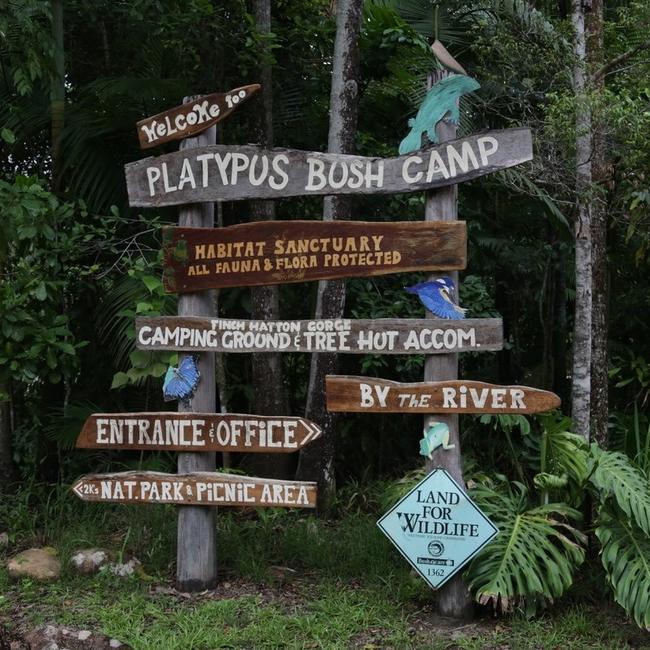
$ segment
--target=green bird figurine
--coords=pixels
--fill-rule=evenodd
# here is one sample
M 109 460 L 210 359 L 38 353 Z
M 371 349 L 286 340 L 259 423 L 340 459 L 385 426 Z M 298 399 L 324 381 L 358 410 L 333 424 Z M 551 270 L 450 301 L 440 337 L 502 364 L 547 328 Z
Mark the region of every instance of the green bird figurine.
M 437 422 L 430 425 L 423 433 L 423 438 L 420 442 L 420 454 L 430 459 L 432 458 L 432 453 L 440 447 L 446 450 L 455 448 L 455 445 L 449 445 L 450 432 L 447 424 Z
M 401 141 L 399 148 L 400 156 L 420 149 L 422 145 L 422 136 L 425 132 L 431 143 L 437 144 L 436 125 L 444 118 L 453 123 L 457 124 L 459 120 L 459 114 L 458 101 L 460 97 L 479 88 L 480 84 L 474 79 L 468 76 L 456 74 L 444 78 L 430 89 L 420 107 L 415 118 L 409 120 L 408 124 L 412 131 Z

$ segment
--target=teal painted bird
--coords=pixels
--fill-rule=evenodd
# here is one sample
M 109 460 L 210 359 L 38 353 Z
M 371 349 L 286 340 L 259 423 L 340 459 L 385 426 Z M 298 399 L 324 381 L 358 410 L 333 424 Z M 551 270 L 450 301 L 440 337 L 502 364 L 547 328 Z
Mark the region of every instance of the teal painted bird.
M 459 118 L 458 99 L 463 95 L 478 89 L 480 85 L 475 79 L 464 75 L 450 75 L 436 84 L 430 89 L 420 107 L 415 118 L 409 120 L 408 124 L 412 131 L 401 141 L 399 148 L 400 155 L 419 150 L 422 146 L 422 134 L 426 133 L 431 143 L 437 143 L 436 126 L 444 117 L 449 121 L 457 125 Z

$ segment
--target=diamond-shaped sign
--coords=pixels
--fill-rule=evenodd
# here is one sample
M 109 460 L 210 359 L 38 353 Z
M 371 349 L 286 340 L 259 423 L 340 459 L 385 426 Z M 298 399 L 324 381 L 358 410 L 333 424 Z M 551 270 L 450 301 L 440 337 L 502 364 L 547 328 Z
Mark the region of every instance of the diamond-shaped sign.
M 434 588 L 438 588 L 453 576 L 475 555 L 498 534 L 498 530 L 471 500 L 467 494 L 444 469 L 438 468 L 428 475 L 376 523 L 417 572 Z

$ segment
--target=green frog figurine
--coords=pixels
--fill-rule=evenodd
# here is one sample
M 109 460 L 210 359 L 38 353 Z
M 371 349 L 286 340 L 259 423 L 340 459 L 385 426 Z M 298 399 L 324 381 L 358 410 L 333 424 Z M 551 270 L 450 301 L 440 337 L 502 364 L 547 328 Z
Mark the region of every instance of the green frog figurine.
M 450 445 L 449 442 L 450 433 L 448 425 L 440 422 L 436 422 L 429 425 L 423 432 L 423 438 L 420 442 L 420 454 L 430 459 L 432 458 L 432 453 L 440 447 L 446 450 L 455 448 L 454 444 Z

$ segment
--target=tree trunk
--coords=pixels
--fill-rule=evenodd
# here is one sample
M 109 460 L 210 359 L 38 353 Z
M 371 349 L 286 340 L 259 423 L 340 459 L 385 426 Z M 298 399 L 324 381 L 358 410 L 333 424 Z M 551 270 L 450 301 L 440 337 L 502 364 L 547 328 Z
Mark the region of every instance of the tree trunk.
M 13 431 L 11 413 L 11 404 L 9 394 L 6 395 L 7 399 L 2 398 L 5 392 L 0 386 L 0 494 L 7 493 L 15 477 L 15 467 L 13 461 Z
M 254 406 L 255 413 L 263 415 L 287 415 L 288 407 L 283 379 L 281 353 L 254 353 L 252 357 L 253 370 Z M 273 147 L 273 88 L 271 52 L 267 49 L 263 54 L 263 61 L 259 72 L 261 111 L 257 126 L 259 143 L 266 148 Z M 256 454 L 247 458 L 247 465 L 253 473 L 272 478 L 289 478 L 295 460 L 288 454 Z M 259 320 L 275 320 L 279 318 L 279 290 L 278 285 L 251 287 L 252 317 Z M 271 0 L 255 0 L 254 8 L 257 30 L 264 38 L 271 33 Z M 271 220 L 275 219 L 275 207 L 273 201 L 253 201 L 251 219 L 255 221 Z
M 593 438 L 602 446 L 606 448 L 608 441 L 608 352 L 607 348 L 608 334 L 607 313 L 609 285 L 607 267 L 607 212 L 605 183 L 606 177 L 604 125 L 600 113 L 600 103 L 596 102 L 597 107 L 592 120 L 592 154 L 591 159 L 592 175 L 595 188 L 592 204 L 592 280 L 593 284 L 592 311 L 592 356 L 591 363 L 592 385 L 591 417 Z M 603 45 L 603 0 L 592 0 L 592 4 L 588 24 L 587 52 L 591 70 L 599 70 L 604 64 Z M 604 76 L 595 80 L 592 89 L 593 94 L 600 95 L 604 86 Z
M 563 402 L 568 401 L 567 362 L 567 320 L 566 287 L 567 274 L 564 265 L 564 261 L 561 259 L 556 262 L 554 272 L 555 294 L 555 303 L 553 329 L 553 353 L 554 362 L 553 369 L 554 373 L 552 385 L 552 390 L 559 395 Z
M 60 189 L 62 160 L 61 149 L 61 138 L 64 122 L 65 84 L 64 55 L 63 6 L 63 0 L 52 0 L 52 34 L 54 46 L 54 68 L 51 78 L 50 103 L 51 111 L 51 146 L 52 168 L 52 187 L 55 192 Z
M 332 70 L 328 148 L 329 153 L 353 153 L 357 128 L 358 101 L 359 51 L 358 44 L 363 4 L 363 0 L 341 0 L 337 3 L 336 32 Z M 322 437 L 301 450 L 297 474 L 298 480 L 312 480 L 318 482 L 320 507 L 326 504 L 335 489 L 335 476 L 334 472 L 335 448 L 334 416 L 327 412 L 325 405 L 325 375 L 336 372 L 337 354 L 313 353 L 311 360 L 309 385 L 307 394 L 306 417 L 318 423 L 323 429 Z M 341 280 L 319 282 L 315 318 L 339 318 L 343 316 L 345 303 L 345 282 Z M 352 205 L 350 197 L 326 197 L 324 201 L 323 220 L 328 221 L 349 219 L 352 215 Z
M 592 248 L 591 199 L 591 110 L 586 85 L 585 15 L 582 0 L 573 0 L 572 22 L 574 29 L 574 53 L 573 86 L 576 103 L 576 203 L 577 211 L 575 223 L 575 282 L 576 286 L 574 328 L 572 388 L 572 412 L 574 431 L 588 440 L 590 436 L 592 322 Z

